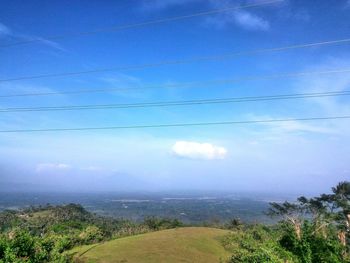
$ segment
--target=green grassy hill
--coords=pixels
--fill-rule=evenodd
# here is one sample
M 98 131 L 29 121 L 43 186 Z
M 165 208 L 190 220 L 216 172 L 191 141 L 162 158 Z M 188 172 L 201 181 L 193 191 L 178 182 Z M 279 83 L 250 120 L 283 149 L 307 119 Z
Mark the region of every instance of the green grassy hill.
M 220 262 L 220 259 L 227 259 L 231 254 L 223 248 L 220 242 L 220 238 L 229 232 L 228 231 L 214 228 L 196 227 L 189 227 L 187 228 L 182 228 L 166 230 L 133 236 L 118 239 L 100 244 L 78 247 L 71 251 L 75 256 L 76 262 L 96 262 L 107 263 L 111 262 L 116 263 L 142 263 L 167 262 L 165 263 L 190 262 L 211 263 Z

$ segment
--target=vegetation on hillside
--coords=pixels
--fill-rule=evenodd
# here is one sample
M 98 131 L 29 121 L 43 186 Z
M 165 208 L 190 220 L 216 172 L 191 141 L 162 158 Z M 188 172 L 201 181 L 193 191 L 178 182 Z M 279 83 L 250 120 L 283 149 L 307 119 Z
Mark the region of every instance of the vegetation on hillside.
M 117 219 L 95 215 L 85 210 L 82 206 L 74 204 L 61 206 L 55 206 L 33 207 L 18 211 L 5 211 L 0 213 L 0 263 L 21 262 L 28 262 L 32 263 L 41 262 L 71 262 L 71 258 L 63 252 L 72 248 L 78 245 L 91 244 L 111 239 L 164 229 L 173 228 L 183 225 L 178 220 L 168 219 L 163 219 L 151 217 L 147 218 L 141 223 L 136 223 L 129 220 Z
M 232 226 L 237 230 L 224 239 L 224 245 L 234 253 L 230 262 L 235 263 L 263 262 L 270 263 L 280 262 L 315 263 L 331 263 L 350 262 L 350 248 L 349 244 L 350 238 L 350 182 L 342 182 L 332 189 L 332 194 L 323 194 L 317 197 L 311 198 L 302 197 L 298 198 L 297 202 L 272 203 L 268 215 L 275 216 L 282 218 L 279 224 L 269 227 L 259 225 L 247 227 L 242 226 L 236 222 Z
M 234 263 L 238 262 L 251 263 L 259 262 L 274 263 L 331 263 L 350 262 L 350 182 L 342 182 L 332 189 L 332 193 L 312 198 L 301 197 L 295 202 L 272 203 L 268 214 L 273 217 L 279 217 L 280 223 L 270 226 L 259 224 L 252 225 L 242 224 L 239 219 L 234 219 L 227 223 L 215 226 L 231 230 L 221 240 L 222 247 L 232 255 L 227 262 Z M 35 263 L 40 262 L 72 262 L 73 258 L 65 251 L 70 250 L 74 247 L 145 233 L 184 226 L 181 222 L 175 219 L 164 219 L 152 217 L 146 218 L 142 223 L 137 223 L 127 220 L 117 219 L 99 216 L 86 211 L 81 205 L 72 204 L 63 206 L 57 206 L 33 207 L 18 211 L 5 211 L 0 213 L 0 263 L 21 262 Z M 179 241 L 185 243 L 192 244 L 185 236 Z M 116 247 L 112 252 L 127 255 Z M 204 241 L 195 241 L 199 244 L 206 245 Z M 112 241 L 111 245 L 124 243 Z M 166 240 L 158 244 L 166 246 Z M 164 247 L 164 252 L 169 250 Z

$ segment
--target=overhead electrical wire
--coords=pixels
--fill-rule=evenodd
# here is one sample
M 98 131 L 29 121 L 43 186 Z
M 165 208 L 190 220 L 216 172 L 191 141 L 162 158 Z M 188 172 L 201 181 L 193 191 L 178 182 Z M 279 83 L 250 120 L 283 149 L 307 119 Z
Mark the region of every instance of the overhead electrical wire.
M 330 97 L 339 96 L 350 96 L 350 91 L 332 91 L 330 92 L 306 93 L 288 94 L 264 96 L 239 97 L 231 98 L 202 99 L 196 100 L 169 101 L 151 102 L 139 103 L 117 104 L 84 105 L 51 106 L 49 107 L 31 107 L 9 108 L 0 108 L 0 113 L 11 112 L 23 112 L 46 111 L 62 111 L 85 110 L 99 110 L 129 108 L 163 107 L 177 106 L 198 105 L 219 104 L 228 103 L 251 102 L 263 101 L 282 100 L 298 99 L 313 98 Z
M 2 48 L 33 43 L 37 42 L 41 42 L 43 39 L 48 40 L 58 40 L 73 37 L 92 35 L 105 32 L 113 32 L 125 30 L 153 25 L 182 20 L 198 17 L 217 14 L 220 13 L 238 10 L 257 7 L 262 6 L 274 4 L 283 2 L 283 0 L 272 0 L 263 2 L 244 5 L 231 7 L 227 7 L 219 9 L 215 9 L 207 11 L 189 14 L 187 15 L 177 16 L 159 19 L 155 20 L 151 20 L 137 23 L 128 24 L 106 27 L 88 31 L 83 31 L 58 35 L 49 36 L 20 41 L 3 45 L 0 45 L 0 48 Z
M 350 91 L 333 91 L 331 92 L 307 93 L 246 97 L 210 99 L 195 100 L 154 102 L 127 104 L 78 105 L 68 106 L 44 107 L 20 108 L 0 108 L 0 112 L 39 111 L 74 110 L 99 109 L 122 108 L 151 107 L 177 106 L 222 103 L 233 103 L 240 102 L 282 100 L 289 99 L 314 98 L 337 96 L 345 96 L 350 95 Z M 180 60 L 160 61 L 160 62 L 135 65 L 129 65 L 80 71 L 23 76 L 5 79 L 0 79 L 0 82 L 45 78 L 70 76 L 111 71 L 126 70 L 132 70 L 157 67 L 165 65 L 173 65 L 215 60 L 223 60 L 238 56 L 251 55 L 263 53 L 305 48 L 320 46 L 350 43 L 350 38 L 326 41 L 271 48 L 258 49 L 248 51 L 236 52 L 213 56 L 196 57 Z M 157 128 L 168 128 L 202 126 L 231 125 L 256 124 L 285 122 L 302 121 L 341 120 L 350 119 L 350 115 L 342 116 L 311 117 L 303 118 L 277 119 L 230 121 L 213 122 L 179 123 L 143 125 L 111 126 L 97 127 L 83 127 L 36 129 L 18 129 L 0 130 L 0 133 L 19 133 L 73 131 L 104 130 Z M 282 0 L 273 0 L 254 4 L 211 10 L 204 12 L 166 18 L 125 25 L 102 28 L 90 31 L 85 31 L 46 37 L 44 38 L 48 40 L 56 40 L 71 37 L 90 35 L 111 31 L 118 31 L 175 21 L 225 12 L 283 2 Z M 140 87 L 133 88 L 103 89 L 76 90 L 63 92 L 29 93 L 2 95 L 0 97 L 40 96 L 47 95 L 69 94 L 90 93 L 121 90 L 144 89 L 166 87 L 179 87 L 187 85 L 198 84 L 241 81 L 255 79 L 287 77 L 314 74 L 328 74 L 349 72 L 350 70 L 340 70 L 317 72 L 305 72 L 281 74 L 266 76 L 257 76 L 197 82 L 158 86 Z M 30 40 L 20 41 L 4 45 L 0 45 L 1 48 L 33 43 L 42 41 L 42 37 Z
M 22 76 L 4 79 L 0 79 L 0 82 L 6 82 L 24 80 L 36 79 L 58 77 L 62 77 L 104 72 L 113 71 L 136 70 L 159 67 L 167 65 L 175 65 L 191 63 L 207 61 L 216 60 L 223 60 L 228 59 L 239 56 L 252 55 L 270 52 L 284 51 L 289 50 L 320 46 L 340 44 L 350 43 L 350 37 L 345 39 L 331 40 L 327 41 L 310 43 L 293 45 L 280 47 L 270 48 L 258 49 L 247 51 L 236 52 L 213 56 L 193 57 L 188 59 L 176 60 L 162 61 L 153 63 L 134 65 L 129 65 L 121 66 L 80 71 L 56 73 L 42 74 L 38 75 Z
M 186 82 L 173 84 L 155 85 L 144 86 L 138 87 L 116 88 L 87 89 L 73 90 L 66 91 L 48 92 L 19 93 L 12 94 L 0 95 L 0 98 L 21 97 L 41 96 L 62 95 L 68 94 L 71 95 L 89 93 L 94 93 L 115 92 L 122 91 L 143 90 L 154 89 L 177 88 L 184 88 L 195 85 L 213 85 L 223 83 L 236 83 L 244 81 L 255 80 L 259 80 L 279 78 L 286 78 L 303 76 L 314 75 L 322 75 L 344 73 L 350 73 L 350 69 L 336 69 L 334 70 L 317 71 L 295 72 L 291 72 L 279 73 L 268 75 L 256 75 L 239 77 L 233 78 L 219 79 L 198 81 Z
M 283 119 L 277 119 L 255 120 L 229 121 L 221 122 L 209 122 L 187 123 L 161 124 L 147 125 L 141 125 L 119 126 L 90 127 L 62 128 L 40 129 L 20 129 L 4 130 L 0 130 L 0 133 L 21 133 L 44 132 L 52 132 L 75 131 L 103 130 L 139 129 L 152 128 L 168 128 L 183 127 L 206 126 L 231 125 L 255 124 L 272 123 L 284 122 L 305 121 L 311 121 L 334 120 L 341 120 L 350 119 L 350 115 L 343 116 L 339 116 L 317 117 L 299 118 Z

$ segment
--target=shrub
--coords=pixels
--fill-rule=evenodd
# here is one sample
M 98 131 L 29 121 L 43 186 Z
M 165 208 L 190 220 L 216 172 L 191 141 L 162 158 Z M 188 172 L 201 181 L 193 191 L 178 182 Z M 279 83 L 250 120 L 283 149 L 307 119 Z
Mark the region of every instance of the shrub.
M 101 230 L 98 227 L 94 226 L 88 226 L 79 236 L 83 243 L 92 243 L 101 241 L 103 239 L 103 235 Z
M 302 234 L 300 239 L 297 238 L 293 229 L 290 225 L 286 224 L 282 226 L 284 233 L 280 241 L 281 246 L 287 250 L 291 252 L 299 258 L 300 262 L 305 263 L 337 263 L 344 262 L 342 257 L 344 249 L 337 238 L 336 233 L 331 227 L 325 228 L 326 232 L 322 234 L 317 232 L 317 229 L 315 225 L 307 221 L 306 220 L 302 226 L 301 232 Z
M 291 263 L 294 262 L 298 262 L 293 254 L 282 248 L 279 244 L 277 240 L 277 232 L 269 229 L 259 225 L 249 227 L 245 230 L 240 229 L 233 232 L 224 238 L 222 241 L 226 249 L 230 250 L 234 253 L 229 262 L 236 263 L 258 263 L 262 262 L 267 263 L 283 263 L 287 261 Z

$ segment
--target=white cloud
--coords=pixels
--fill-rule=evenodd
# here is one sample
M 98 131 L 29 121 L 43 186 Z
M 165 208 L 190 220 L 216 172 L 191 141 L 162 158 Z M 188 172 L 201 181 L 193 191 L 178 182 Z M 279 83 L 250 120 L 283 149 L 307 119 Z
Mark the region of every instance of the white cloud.
M 33 40 L 38 41 L 43 44 L 58 50 L 62 51 L 66 51 L 61 45 L 53 41 L 40 37 L 22 34 L 15 32 L 12 31 L 9 27 L 4 25 L 5 24 L 0 23 L 0 37 L 5 37 L 10 39 L 14 39 L 17 41 L 31 41 Z
M 264 133 L 268 135 L 269 139 L 277 139 L 281 138 L 281 135 L 294 134 L 294 135 L 299 134 L 315 133 L 322 134 L 337 134 L 337 130 L 331 125 L 329 120 L 319 120 L 314 122 L 310 121 L 290 120 L 292 121 L 272 122 L 259 123 L 260 127 L 267 129 L 259 130 L 259 133 Z M 300 118 L 303 116 L 293 115 L 289 115 L 285 116 L 281 115 L 272 115 L 264 114 L 266 115 L 256 114 L 247 114 L 245 118 L 252 121 L 268 120 L 287 119 L 292 119 L 300 117 Z M 320 115 L 310 113 L 309 115 L 303 117 L 315 117 Z
M 304 123 L 300 121 L 287 121 L 289 122 L 273 123 L 268 123 L 266 124 L 275 129 L 275 131 L 284 132 L 300 132 L 317 133 L 321 133 L 328 134 L 335 133 L 335 130 L 329 127 L 325 126 L 326 120 L 323 124 L 321 123 L 312 125 Z M 274 118 L 269 118 L 272 119 Z
M 306 76 L 297 80 L 295 84 L 296 90 L 299 92 L 317 92 L 348 91 L 350 86 L 350 75 L 345 72 L 337 74 L 329 74 L 310 76 Z M 336 97 L 330 97 L 316 98 L 308 100 L 309 104 L 320 114 L 332 116 L 330 115 L 348 115 L 350 112 L 350 107 L 348 101 L 348 96 L 339 97 L 335 96 Z M 350 56 L 343 55 L 343 58 L 336 58 L 336 57 L 328 59 L 314 67 L 307 69 L 310 71 L 325 71 L 331 69 L 348 69 L 350 66 Z
M 230 25 L 235 24 L 245 29 L 250 30 L 261 30 L 265 31 L 269 29 L 270 25 L 268 21 L 261 17 L 246 10 L 237 10 L 230 12 L 225 12 L 216 15 L 205 17 L 205 24 L 213 26 L 217 28 L 223 28 Z M 256 4 L 261 3 L 261 1 L 253 0 L 248 1 L 216 0 L 208 0 L 200 2 L 202 0 L 145 0 L 143 3 L 143 9 L 148 10 L 155 11 L 159 11 L 177 6 L 181 6 L 198 3 L 201 3 L 202 9 L 203 11 L 203 4 L 209 6 L 206 8 L 213 9 L 218 9 L 249 4 Z
M 270 25 L 268 21 L 251 13 L 243 11 L 239 11 L 241 12 L 236 12 L 234 15 L 234 17 L 238 25 L 239 25 L 246 29 L 253 30 L 261 30 L 265 31 L 269 29 L 270 27 Z
M 348 0 L 346 3 L 346 8 L 349 8 L 350 6 L 350 0 Z
M 178 141 L 173 145 L 172 150 L 172 152 L 177 156 L 185 158 L 196 159 L 203 159 L 208 160 L 219 159 L 223 159 L 226 157 L 227 151 L 225 148 L 213 145 L 209 143 L 202 143 L 187 141 Z
M 64 48 L 59 44 L 55 42 L 41 37 L 37 37 L 33 36 L 34 37 L 22 35 L 21 36 L 17 35 L 20 37 L 22 37 L 24 39 L 30 40 L 34 39 L 39 41 L 41 43 L 48 46 L 61 51 L 68 51 Z
M 307 72 L 318 72 L 329 71 L 330 69 L 339 70 L 339 74 L 324 74 L 306 75 L 295 79 L 293 84 L 295 93 L 315 93 L 330 92 L 347 91 L 350 87 L 350 75 L 346 72 L 341 71 L 350 68 L 350 56 L 343 55 L 342 59 L 336 57 L 328 58 L 323 62 L 319 62 L 316 66 L 309 66 L 301 70 Z M 309 117 L 321 117 L 346 116 L 350 114 L 349 96 L 333 96 L 328 97 L 310 98 L 303 100 L 298 100 L 298 107 L 300 111 L 299 113 L 284 115 L 261 115 L 249 114 L 244 118 L 252 120 L 287 119 Z M 273 137 L 279 138 L 281 134 L 292 133 L 297 134 L 306 133 L 317 133 L 321 135 L 340 136 L 349 136 L 350 132 L 350 126 L 348 120 L 334 120 L 300 121 L 277 122 L 259 124 L 268 128 L 268 133 Z
M 11 34 L 11 30 L 6 26 L 4 24 L 0 23 L 0 36 L 7 35 Z
M 38 164 L 36 168 L 36 172 L 40 172 L 51 171 L 64 170 L 68 170 L 72 167 L 70 165 L 62 163 L 40 163 L 42 164 Z
M 214 16 L 210 16 L 206 18 L 206 24 L 214 26 L 218 28 L 223 28 L 233 24 L 238 26 L 244 29 L 251 30 L 260 30 L 265 31 L 270 29 L 270 23 L 265 19 L 247 10 L 240 9 L 242 10 L 237 10 L 230 12 L 225 12 L 218 14 Z M 208 0 L 213 7 L 218 9 L 236 5 L 238 6 L 248 4 L 246 3 L 255 4 L 260 3 L 260 1 L 250 1 L 246 2 L 242 1 L 238 2 L 233 2 L 229 0 L 219 0 L 221 1 L 213 0 Z

